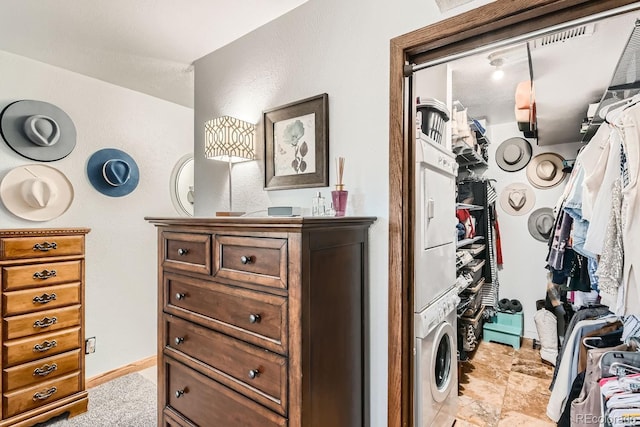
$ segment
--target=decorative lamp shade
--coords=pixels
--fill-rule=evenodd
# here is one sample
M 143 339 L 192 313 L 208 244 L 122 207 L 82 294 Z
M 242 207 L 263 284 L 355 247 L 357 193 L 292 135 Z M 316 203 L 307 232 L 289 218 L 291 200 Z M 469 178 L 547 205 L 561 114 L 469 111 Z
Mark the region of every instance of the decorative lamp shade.
M 205 158 L 235 163 L 254 159 L 254 143 L 255 125 L 229 116 L 224 116 L 205 122 Z

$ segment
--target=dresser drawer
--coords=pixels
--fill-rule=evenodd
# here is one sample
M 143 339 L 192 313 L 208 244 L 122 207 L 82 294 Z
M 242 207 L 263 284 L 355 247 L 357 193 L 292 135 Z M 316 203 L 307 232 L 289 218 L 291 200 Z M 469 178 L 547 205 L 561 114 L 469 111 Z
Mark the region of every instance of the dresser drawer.
M 3 367 L 13 366 L 31 361 L 82 347 L 83 338 L 79 326 L 61 331 L 3 342 L 2 357 L 3 355 Z
M 10 417 L 22 412 L 39 407 L 59 399 L 80 391 L 80 373 L 76 372 L 75 373 L 47 381 L 36 385 L 11 392 L 7 392 L 3 393 L 3 412 L 4 418 Z
M 82 277 L 82 268 L 81 261 L 71 261 L 67 262 L 42 263 L 7 267 L 2 267 L 2 277 L 3 289 L 8 290 L 12 290 L 31 287 L 38 287 L 56 284 L 74 282 L 80 281 Z
M 287 299 L 283 297 L 210 282 L 205 282 L 181 276 L 165 274 L 165 287 L 164 306 L 166 312 L 187 318 L 211 328 L 282 354 L 287 354 L 287 332 L 286 328 L 287 314 Z
M 167 232 L 162 232 L 162 240 L 164 251 L 162 264 L 164 268 L 185 271 L 207 274 L 211 274 L 211 236 L 207 234 L 198 234 Z
M 287 239 L 230 236 L 216 235 L 214 245 L 214 273 L 215 277 L 247 282 L 277 288 L 287 289 Z
M 165 398 L 168 406 L 176 410 L 195 424 L 201 426 L 232 427 L 264 427 L 287 426 L 287 420 L 260 405 L 213 380 L 192 370 L 169 358 L 166 358 L 167 385 Z
M 3 390 L 8 391 L 14 390 L 22 387 L 40 383 L 78 370 L 80 365 L 80 349 L 61 354 L 49 357 L 13 367 L 3 369 Z
M 73 326 L 80 325 L 81 315 L 81 305 L 67 307 L 8 317 L 3 318 L 4 339 L 8 340 L 25 336 L 67 328 Z
M 44 237 L 20 237 L 0 238 L 0 259 L 4 260 L 25 259 L 47 257 L 82 255 L 84 252 L 84 236 L 48 236 Z
M 8 316 L 54 308 L 81 303 L 81 286 L 80 282 L 68 284 L 8 292 L 5 292 L 2 297 L 2 307 L 4 315 Z
M 256 401 L 278 412 L 282 415 L 286 415 L 287 405 L 287 358 L 200 326 L 195 325 L 185 321 L 167 316 L 165 346 L 172 350 L 185 354 L 206 364 L 222 375 L 214 376 L 215 379 Z M 230 376 L 237 381 L 228 381 Z

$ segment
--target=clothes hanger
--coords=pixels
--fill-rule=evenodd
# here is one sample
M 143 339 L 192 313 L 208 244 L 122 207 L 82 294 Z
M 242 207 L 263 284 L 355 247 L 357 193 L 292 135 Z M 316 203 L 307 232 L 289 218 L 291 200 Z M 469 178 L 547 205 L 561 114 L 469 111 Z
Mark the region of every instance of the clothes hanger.
M 640 102 L 640 94 L 637 94 L 630 97 L 615 101 L 603 107 L 599 112 L 599 116 L 608 123 L 613 123 L 615 115 L 621 112 L 628 107 L 637 103 Z
M 599 348 L 595 345 L 591 343 L 594 342 L 601 342 L 603 338 L 595 336 L 597 337 L 587 337 L 583 339 L 583 345 L 588 349 L 594 349 Z

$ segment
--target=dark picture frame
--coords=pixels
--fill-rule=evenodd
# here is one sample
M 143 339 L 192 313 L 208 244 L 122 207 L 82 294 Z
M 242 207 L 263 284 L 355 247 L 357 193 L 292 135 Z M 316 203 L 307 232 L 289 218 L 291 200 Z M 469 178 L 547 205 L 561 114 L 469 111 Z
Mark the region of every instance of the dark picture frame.
M 329 186 L 329 129 L 328 94 L 324 93 L 319 95 L 277 107 L 263 112 L 265 158 L 265 190 L 275 190 Z

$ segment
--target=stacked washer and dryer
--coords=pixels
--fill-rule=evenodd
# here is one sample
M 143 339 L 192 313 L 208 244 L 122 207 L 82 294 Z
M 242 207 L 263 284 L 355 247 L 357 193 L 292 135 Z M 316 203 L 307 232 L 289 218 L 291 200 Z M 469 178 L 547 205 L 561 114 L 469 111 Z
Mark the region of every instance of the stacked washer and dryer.
M 417 130 L 415 180 L 416 196 L 414 266 L 414 336 L 415 373 L 414 380 L 414 426 L 419 427 L 446 427 L 454 425 L 458 404 L 457 333 L 457 305 L 460 300 L 455 282 L 456 231 L 455 200 L 457 168 L 454 155 L 441 142 L 443 125 L 449 118 L 446 106 L 435 99 L 430 99 L 417 105 L 417 115 L 421 124 Z

